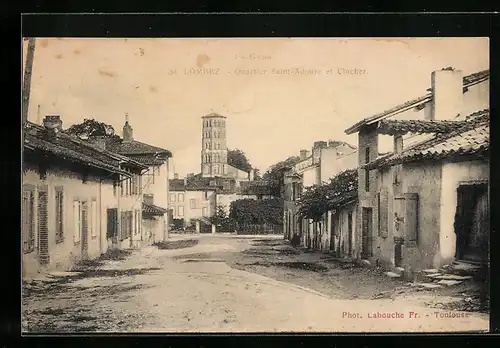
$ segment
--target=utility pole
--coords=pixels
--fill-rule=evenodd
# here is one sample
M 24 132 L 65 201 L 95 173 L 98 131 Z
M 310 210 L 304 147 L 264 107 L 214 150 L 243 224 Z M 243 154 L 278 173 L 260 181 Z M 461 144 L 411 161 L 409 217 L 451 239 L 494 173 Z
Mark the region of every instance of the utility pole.
M 35 38 L 28 38 L 28 44 L 26 60 L 23 83 L 22 92 L 22 124 L 23 128 L 27 121 L 28 117 L 29 98 L 30 94 L 31 83 L 33 62 L 34 58 L 35 46 Z

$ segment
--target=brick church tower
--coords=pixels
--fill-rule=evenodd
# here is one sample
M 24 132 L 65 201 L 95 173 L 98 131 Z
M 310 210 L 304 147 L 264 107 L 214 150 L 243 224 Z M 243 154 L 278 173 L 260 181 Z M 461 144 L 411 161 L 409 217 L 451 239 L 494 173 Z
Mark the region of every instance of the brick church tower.
M 214 113 L 202 117 L 202 139 L 201 162 L 201 172 L 203 177 L 226 176 L 228 172 L 227 157 L 226 128 L 226 117 Z

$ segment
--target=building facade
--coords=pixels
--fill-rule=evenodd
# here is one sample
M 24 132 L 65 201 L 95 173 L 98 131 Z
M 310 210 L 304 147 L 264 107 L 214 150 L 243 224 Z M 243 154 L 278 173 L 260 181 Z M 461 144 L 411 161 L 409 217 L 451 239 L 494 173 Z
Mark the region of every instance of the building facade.
M 63 132 L 60 116 L 47 116 L 42 127 L 28 122 L 24 133 L 22 196 L 22 227 L 23 255 L 22 262 L 23 276 L 28 276 L 40 271 L 54 269 L 68 269 L 78 261 L 97 257 L 108 249 L 108 230 L 111 223 L 113 232 L 118 231 L 117 217 L 121 212 L 119 204 L 113 194 L 113 188 L 124 180 L 133 179 L 134 173 L 140 173 L 142 167 L 132 161 L 120 161 L 116 156 Z M 107 213 L 110 206 L 115 207 L 115 219 L 110 220 Z
M 469 114 L 475 108 L 489 108 L 489 71 L 484 71 L 463 77 L 461 71 L 447 68 L 431 73 L 431 93 L 397 106 L 385 112 L 363 120 L 345 131 L 349 134 L 358 132 L 359 146 L 359 184 L 358 188 L 359 206 L 356 223 L 361 231 L 362 257 L 380 262 L 389 266 L 402 267 L 411 272 L 427 268 L 436 268 L 460 260 L 481 259 L 481 255 L 488 255 L 484 248 L 487 229 L 489 178 L 489 111 L 485 110 Z M 380 138 L 385 136 L 393 144 L 392 152 L 384 156 L 373 156 L 379 151 Z M 464 192 L 468 192 L 470 200 L 465 204 Z

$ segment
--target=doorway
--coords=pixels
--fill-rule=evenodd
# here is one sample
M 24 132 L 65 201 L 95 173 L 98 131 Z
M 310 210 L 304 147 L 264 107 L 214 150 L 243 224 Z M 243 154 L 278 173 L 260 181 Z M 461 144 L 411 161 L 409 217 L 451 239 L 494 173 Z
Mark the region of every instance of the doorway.
M 364 207 L 362 209 L 362 257 L 368 258 L 372 256 L 372 242 L 373 220 L 373 213 L 372 208 Z
M 457 208 L 454 227 L 457 235 L 456 243 L 456 258 L 459 260 L 477 262 L 488 262 L 489 232 L 489 213 L 488 190 L 488 184 L 483 183 L 473 184 L 462 185 L 457 188 Z
M 353 253 L 353 229 L 352 212 L 348 212 L 347 220 L 348 226 L 348 256 L 351 257 Z

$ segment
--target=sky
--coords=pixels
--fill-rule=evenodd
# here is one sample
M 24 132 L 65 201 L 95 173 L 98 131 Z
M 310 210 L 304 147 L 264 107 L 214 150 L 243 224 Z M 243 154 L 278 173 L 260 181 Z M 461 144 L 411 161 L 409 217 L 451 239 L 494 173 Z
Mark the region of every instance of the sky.
M 213 112 L 226 116 L 228 148 L 244 150 L 252 165 L 264 172 L 270 165 L 299 153 L 300 149 L 311 149 L 313 142 L 319 140 L 337 140 L 357 144 L 357 135 L 345 135 L 344 130 L 362 119 L 424 94 L 429 87 L 431 72 L 450 66 L 463 71 L 464 75 L 489 68 L 489 42 L 487 38 L 427 38 L 399 39 L 345 38 L 212 39 L 38 38 L 36 42 L 28 119 L 40 123 L 45 115 L 61 115 L 64 129 L 89 117 L 110 124 L 120 136 L 127 112 L 137 140 L 173 151 L 172 170 L 181 175 L 200 172 L 201 130 L 201 117 Z M 300 69 L 301 73 L 285 74 L 287 69 Z

